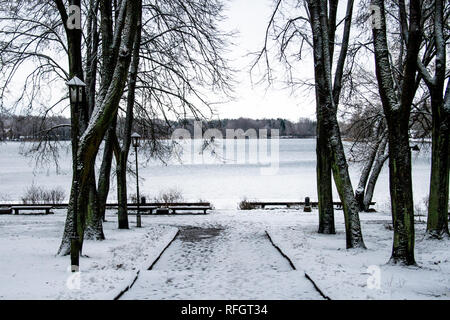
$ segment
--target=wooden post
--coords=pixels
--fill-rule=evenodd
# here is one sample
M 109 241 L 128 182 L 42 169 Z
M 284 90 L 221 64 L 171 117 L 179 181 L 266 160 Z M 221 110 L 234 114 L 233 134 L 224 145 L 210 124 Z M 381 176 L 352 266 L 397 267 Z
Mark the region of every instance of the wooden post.
M 305 200 L 304 212 L 312 212 L 311 204 L 310 202 L 310 198 L 308 197 L 306 197 Z

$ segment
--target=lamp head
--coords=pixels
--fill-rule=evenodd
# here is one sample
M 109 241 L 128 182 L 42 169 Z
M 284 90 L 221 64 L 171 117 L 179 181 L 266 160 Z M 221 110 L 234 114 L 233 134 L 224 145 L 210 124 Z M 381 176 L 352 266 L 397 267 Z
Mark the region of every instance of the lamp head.
M 83 88 L 87 86 L 86 85 L 82 80 L 75 76 L 65 84 L 69 87 L 70 99 L 71 102 L 74 103 L 82 102 L 83 100 Z
M 135 132 L 131 135 L 133 147 L 139 147 L 139 143 L 141 136 L 137 133 Z

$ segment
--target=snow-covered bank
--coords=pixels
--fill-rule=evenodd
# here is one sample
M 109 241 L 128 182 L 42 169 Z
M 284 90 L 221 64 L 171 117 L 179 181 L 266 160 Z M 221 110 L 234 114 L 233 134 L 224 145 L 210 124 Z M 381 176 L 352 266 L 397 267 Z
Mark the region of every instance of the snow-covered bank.
M 317 225 L 307 224 L 297 224 L 290 227 L 276 226 L 271 227 L 268 231 L 272 239 L 293 262 L 298 270 L 304 270 L 315 281 L 322 291 L 332 299 L 450 299 L 450 240 L 439 241 L 426 239 L 424 235 L 426 224 L 422 223 L 416 224 L 416 260 L 419 267 L 412 267 L 392 266 L 387 264 L 391 253 L 393 232 L 390 228 L 391 224 L 391 217 L 387 214 L 363 214 L 361 216 L 364 238 L 368 250 L 345 250 L 345 235 L 342 215 L 337 214 L 337 235 L 321 235 L 317 233 Z
M 180 229 L 192 228 L 192 238 L 183 239 L 183 234 L 167 250 L 151 272 L 142 271 L 134 287 L 122 298 L 157 299 L 318 299 L 311 284 L 306 282 L 302 271 L 306 271 L 323 293 L 333 299 L 450 299 L 450 240 L 440 241 L 424 239 L 425 224 L 416 224 L 416 259 L 420 267 L 403 267 L 386 265 L 392 249 L 391 215 L 386 213 L 362 213 L 361 217 L 364 237 L 368 250 L 345 250 L 343 211 L 336 211 L 336 235 L 317 235 L 318 215 L 316 209 L 311 213 L 293 209 L 243 211 L 235 210 L 212 210 L 209 215 L 197 215 L 143 216 L 143 229 L 135 229 L 135 216 L 130 216 L 130 230 L 116 230 L 117 217 L 111 213 L 105 226 L 106 242 L 87 241 L 84 248 L 85 257 L 81 259 L 81 277 L 80 290 L 76 290 L 76 281 L 70 282 L 69 257 L 55 257 L 64 225 L 65 211 L 57 211 L 54 216 L 0 215 L 0 299 L 112 299 L 132 282 L 139 270 L 147 269 Z M 271 238 L 293 262 L 298 271 L 291 271 L 287 262 L 271 245 L 265 234 L 265 230 L 269 231 Z M 380 286 L 378 290 L 376 279 L 378 269 L 380 273 Z M 213 237 L 215 230 L 223 230 Z
M 141 229 L 134 228 L 133 217 L 130 221 L 131 230 L 117 230 L 115 215 L 108 216 L 109 221 L 104 226 L 107 240 L 101 242 L 85 241 L 83 252 L 85 256 L 80 259 L 81 271 L 78 275 L 69 272 L 70 257 L 55 257 L 64 225 L 65 211 L 57 211 L 54 216 L 0 216 L 0 299 L 112 299 L 131 283 L 139 270 L 148 268 L 166 246 L 174 237 L 178 230 L 174 227 L 147 224 Z

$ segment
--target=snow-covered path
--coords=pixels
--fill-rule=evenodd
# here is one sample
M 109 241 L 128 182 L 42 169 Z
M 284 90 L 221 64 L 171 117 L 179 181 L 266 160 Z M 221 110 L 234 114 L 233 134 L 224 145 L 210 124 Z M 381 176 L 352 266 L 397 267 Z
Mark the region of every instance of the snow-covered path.
M 143 272 L 130 291 L 121 299 L 271 299 L 322 299 L 319 294 L 305 277 L 303 272 L 292 270 L 289 264 L 271 244 L 260 225 L 256 226 L 246 223 L 227 222 L 223 221 L 218 225 L 204 224 L 193 226 L 179 226 L 180 234 L 159 260 L 151 271 Z

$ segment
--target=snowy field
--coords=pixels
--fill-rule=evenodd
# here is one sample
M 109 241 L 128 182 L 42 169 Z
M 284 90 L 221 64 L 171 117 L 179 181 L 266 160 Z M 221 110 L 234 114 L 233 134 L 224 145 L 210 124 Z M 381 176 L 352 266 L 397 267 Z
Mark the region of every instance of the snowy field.
M 48 216 L 4 215 L 0 216 L 0 299 L 112 299 L 128 286 L 139 270 L 148 268 L 172 239 L 178 230 L 170 226 L 148 225 L 143 229 L 117 230 L 117 224 L 113 215 L 107 218 L 111 221 L 104 224 L 104 229 L 108 240 L 103 242 L 85 241 L 83 251 L 83 256 L 80 261 L 80 278 L 74 277 L 70 270 L 70 257 L 56 257 L 64 226 L 65 210 L 56 210 L 55 215 Z
M 424 223 L 416 224 L 417 236 L 416 257 L 419 267 L 400 267 L 386 265 L 391 251 L 392 233 L 389 229 L 390 215 L 381 213 L 361 215 L 367 251 L 345 250 L 345 238 L 342 211 L 336 211 L 337 236 L 317 235 L 317 212 L 305 213 L 300 210 L 275 210 L 263 211 L 214 210 L 210 215 L 144 216 L 142 230 L 134 228 L 134 217 L 130 217 L 130 231 L 116 231 L 116 216 L 110 212 L 105 228 L 106 242 L 86 242 L 84 253 L 88 256 L 81 259 L 81 274 L 80 291 L 67 280 L 71 275 L 68 271 L 69 257 L 55 257 L 62 231 L 64 212 L 59 210 L 55 216 L 0 216 L 0 299 L 112 299 L 133 281 L 140 270 L 138 280 L 121 299 L 272 299 L 276 300 L 323 299 L 305 275 L 305 271 L 325 295 L 333 299 L 450 299 L 450 240 L 440 241 L 424 240 Z M 270 243 L 265 231 L 294 263 L 296 270 L 292 269 L 288 262 Z M 160 253 L 173 238 L 178 229 L 179 234 L 150 271 L 147 270 Z M 379 285 L 368 281 L 372 276 L 370 267 L 379 270 Z
M 207 151 L 200 156 L 201 141 L 196 139 L 193 154 L 197 161 L 200 157 L 202 162 L 194 161 L 185 154 L 183 164 L 174 159 L 169 159 L 167 165 L 155 160 L 149 160 L 142 156 L 139 161 L 141 182 L 140 187 L 141 193 L 151 199 L 163 191 L 174 188 L 180 190 L 187 201 L 205 200 L 213 203 L 216 209 L 235 209 L 239 201 L 245 198 L 263 201 L 302 201 L 308 195 L 313 202 L 316 198 L 316 160 L 314 139 L 281 139 L 279 143 L 279 168 L 275 175 L 261 175 L 261 167 L 252 163 L 237 163 L 230 158 L 212 157 Z M 69 194 L 71 178 L 71 165 L 70 152 L 68 148 L 61 150 L 59 163 L 61 172 L 56 174 L 54 165 L 36 168 L 32 159 L 24 157 L 19 153 L 28 146 L 20 143 L 2 143 L 0 147 L 0 202 L 20 201 L 27 188 L 33 184 L 49 188 L 60 187 Z M 413 151 L 413 182 L 414 198 L 416 205 L 423 207 L 423 201 L 429 190 L 430 155 L 425 152 L 417 153 Z M 374 199 L 377 203 L 377 210 L 389 210 L 389 196 L 388 169 L 386 164 L 381 174 L 375 190 Z M 357 164 L 349 166 L 354 187 L 358 184 L 361 168 Z M 112 188 L 110 192 L 110 201 L 117 199 L 115 182 L 112 178 Z M 128 181 L 130 195 L 135 193 L 135 180 L 131 176 Z M 130 154 L 130 159 L 134 160 L 134 154 Z M 336 190 L 333 195 L 338 198 Z M 130 166 L 134 171 L 134 163 Z
M 317 234 L 317 222 L 315 217 L 309 217 L 311 224 L 306 222 L 307 218 L 301 224 L 287 227 L 276 227 L 269 230 L 269 234 L 275 243 L 293 262 L 296 267 L 305 271 L 316 283 L 325 294 L 333 300 L 352 299 L 381 299 L 386 300 L 397 299 L 450 299 L 450 239 L 442 240 L 432 240 L 425 238 L 426 223 L 415 220 L 416 235 L 415 256 L 418 267 L 406 267 L 394 266 L 387 264 L 391 254 L 393 234 L 390 214 L 376 213 L 361 213 L 363 235 L 367 250 L 345 250 L 345 231 L 342 216 L 338 214 L 340 223 L 337 224 L 337 235 L 333 236 Z

